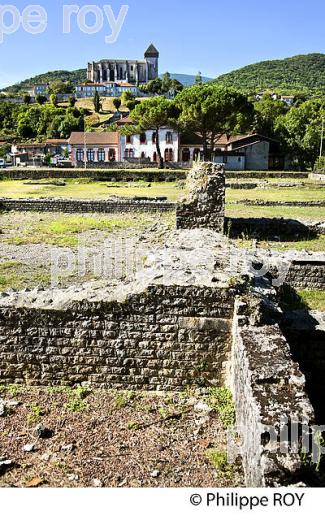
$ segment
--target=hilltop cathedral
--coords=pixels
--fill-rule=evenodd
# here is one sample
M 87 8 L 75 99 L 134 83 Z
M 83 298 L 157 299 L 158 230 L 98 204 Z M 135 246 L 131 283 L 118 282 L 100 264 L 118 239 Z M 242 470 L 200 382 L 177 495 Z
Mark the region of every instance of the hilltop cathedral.
M 145 84 L 149 81 L 158 77 L 158 72 L 159 52 L 152 43 L 146 51 L 144 55 L 144 60 L 113 60 L 109 59 L 96 62 L 88 63 L 87 74 L 87 80 L 96 83 L 104 83 L 108 82 L 123 83 L 129 83 L 135 85 Z

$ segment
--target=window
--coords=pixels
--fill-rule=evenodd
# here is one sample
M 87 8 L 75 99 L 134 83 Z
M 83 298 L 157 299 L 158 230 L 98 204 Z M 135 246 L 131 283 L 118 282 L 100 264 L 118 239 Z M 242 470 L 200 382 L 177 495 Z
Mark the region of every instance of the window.
M 77 149 L 76 156 L 77 161 L 83 161 L 84 159 L 84 153 L 83 149 Z
M 185 162 L 189 162 L 190 160 L 190 149 L 188 148 L 184 148 L 182 152 L 182 161 Z
M 127 159 L 131 158 L 130 159 L 134 158 L 134 149 L 130 148 L 125 150 L 125 158 Z
M 141 133 L 140 136 L 140 144 L 146 144 L 146 133 Z
M 87 152 L 87 159 L 90 163 L 91 162 L 95 161 L 95 151 L 93 149 L 89 149 Z
M 196 161 L 200 160 L 201 158 L 201 152 L 199 148 L 195 148 L 197 149 L 194 149 L 193 154 L 193 160 Z
M 145 152 L 142 152 L 141 154 L 141 158 L 144 159 L 145 159 L 146 155 L 145 157 Z
M 173 142 L 173 136 L 172 132 L 168 131 L 166 134 L 166 143 L 168 144 L 172 144 Z
M 98 152 L 98 162 L 104 162 L 105 160 L 105 150 L 103 149 L 99 149 Z
M 171 148 L 167 148 L 166 150 L 165 148 L 165 152 L 164 157 L 165 155 L 165 161 L 168 162 L 172 162 L 173 160 L 173 149 Z
M 153 132 L 152 137 L 152 143 L 155 144 L 157 143 L 157 132 Z
M 153 155 L 153 162 L 157 163 L 158 161 L 158 159 L 157 152 L 154 152 Z
M 132 144 L 132 136 L 128 136 L 130 135 L 126 136 L 126 144 Z
M 112 162 L 116 160 L 116 153 L 115 149 L 109 149 L 109 161 L 113 161 Z

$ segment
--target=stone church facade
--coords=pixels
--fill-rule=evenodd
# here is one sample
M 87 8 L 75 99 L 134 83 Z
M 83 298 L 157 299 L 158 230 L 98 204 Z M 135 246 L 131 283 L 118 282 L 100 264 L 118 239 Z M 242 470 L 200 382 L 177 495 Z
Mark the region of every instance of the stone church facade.
M 158 77 L 159 69 L 159 52 L 152 43 L 146 51 L 144 55 L 144 60 L 112 60 L 108 59 L 97 62 L 88 63 L 87 74 L 87 80 L 96 83 L 105 83 L 109 82 L 122 83 L 128 83 L 136 85 L 146 84 L 147 82 Z

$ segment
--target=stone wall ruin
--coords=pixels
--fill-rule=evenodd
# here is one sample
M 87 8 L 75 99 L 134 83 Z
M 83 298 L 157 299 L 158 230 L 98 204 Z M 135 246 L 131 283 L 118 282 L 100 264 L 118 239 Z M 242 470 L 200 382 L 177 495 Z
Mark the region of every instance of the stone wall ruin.
M 188 197 L 177 206 L 177 227 L 162 250 L 156 252 L 130 284 L 117 287 L 105 283 L 70 289 L 7 293 L 0 296 L 0 383 L 16 383 L 40 385 L 90 383 L 95 386 L 121 389 L 180 390 L 187 386 L 230 385 L 235 403 L 237 427 L 241 441 L 241 455 L 247 485 L 254 487 L 296 484 L 305 477 L 299 451 L 279 455 L 265 436 L 264 427 L 270 425 L 279 433 L 281 420 L 284 415 L 300 424 L 303 416 L 310 427 L 314 422 L 314 411 L 306 391 L 305 378 L 299 366 L 293 359 L 290 348 L 280 329 L 281 312 L 276 306 L 276 296 L 267 279 L 262 280 L 266 287 L 258 286 L 254 280 L 237 281 L 239 273 L 230 268 L 228 242 L 222 234 L 224 226 L 225 178 L 223 168 L 210 162 L 195 166 L 188 179 Z
M 177 206 L 176 215 L 176 225 L 178 229 L 186 229 L 205 228 L 212 229 L 217 232 L 223 233 L 224 229 L 225 205 L 225 171 L 223 166 L 212 163 L 197 163 L 187 177 L 186 186 L 186 196 L 181 200 Z

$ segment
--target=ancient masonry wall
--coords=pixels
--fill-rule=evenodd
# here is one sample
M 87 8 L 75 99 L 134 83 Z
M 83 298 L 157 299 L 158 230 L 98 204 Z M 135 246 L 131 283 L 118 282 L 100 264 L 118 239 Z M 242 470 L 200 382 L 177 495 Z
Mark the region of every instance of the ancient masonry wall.
M 305 390 L 305 378 L 299 368 L 298 364 L 293 361 L 289 346 L 277 325 L 250 325 L 247 306 L 243 301 L 237 300 L 235 306 L 232 355 L 232 380 L 231 384 L 236 408 L 236 426 L 240 436 L 242 461 L 246 479 L 246 486 L 257 487 L 288 485 L 300 482 L 304 479 L 304 468 L 298 451 L 299 441 L 294 452 L 280 453 L 279 443 L 274 446 L 267 432 L 268 427 L 274 428 L 279 441 L 281 420 L 285 417 L 292 423 L 301 424 L 303 420 L 308 425 L 315 424 L 314 411 Z
M 132 295 L 124 302 L 79 302 L 66 309 L 21 308 L 12 306 L 0 306 L 0 382 L 39 385 L 72 384 L 89 382 L 95 386 L 120 389 L 163 390 L 180 390 L 189 385 L 220 385 L 224 384 L 231 343 L 231 328 L 234 300 L 231 289 L 163 286 L 151 286 L 144 293 Z
M 313 260 L 312 258 L 309 260 L 296 260 L 292 261 L 288 274 L 285 280 L 287 284 L 292 286 L 297 289 L 302 288 L 310 289 L 325 290 L 325 260 Z
M 104 200 L 86 200 L 64 199 L 0 199 L 0 210 L 11 211 L 59 212 L 68 213 L 105 213 L 132 212 L 136 211 L 145 212 L 161 212 L 174 211 L 176 207 L 174 203 L 165 201 L 128 199 Z
M 224 229 L 225 205 L 225 172 L 222 166 L 212 163 L 198 163 L 191 171 L 187 178 L 186 190 L 187 194 L 185 198 L 178 203 L 176 213 L 176 224 L 178 229 L 208 228 L 223 233 Z

